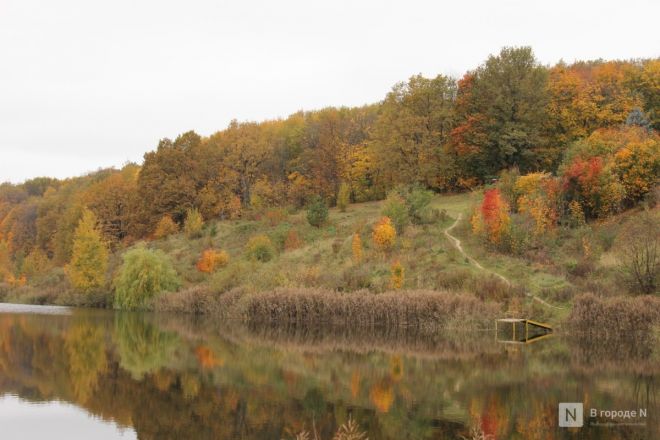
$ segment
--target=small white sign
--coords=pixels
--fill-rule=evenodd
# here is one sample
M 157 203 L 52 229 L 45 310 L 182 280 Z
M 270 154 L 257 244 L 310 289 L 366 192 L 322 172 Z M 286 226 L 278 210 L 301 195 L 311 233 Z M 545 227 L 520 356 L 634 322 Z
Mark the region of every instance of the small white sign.
M 583 427 L 583 403 L 559 403 L 558 419 L 559 423 L 559 427 Z

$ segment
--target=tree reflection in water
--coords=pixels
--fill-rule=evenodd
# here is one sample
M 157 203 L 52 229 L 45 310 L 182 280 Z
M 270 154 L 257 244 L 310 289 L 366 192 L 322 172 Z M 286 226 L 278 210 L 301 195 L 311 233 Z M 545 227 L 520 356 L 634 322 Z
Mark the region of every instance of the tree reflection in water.
M 400 330 L 331 328 L 306 329 L 298 327 L 252 328 L 195 317 L 92 311 L 77 311 L 70 316 L 26 314 L 0 314 L 0 394 L 11 393 L 33 401 L 68 401 L 99 417 L 136 430 L 140 439 L 228 439 L 232 438 L 267 439 L 293 438 L 306 434 L 324 439 L 333 438 L 339 430 L 372 439 L 433 438 L 572 438 L 572 432 L 556 427 L 557 403 L 563 401 L 582 401 L 591 407 L 607 409 L 648 408 L 649 416 L 646 427 L 582 428 L 582 438 L 660 438 L 657 414 L 658 347 L 652 338 L 637 338 L 635 343 L 612 339 L 600 344 L 585 336 L 558 337 L 508 351 L 487 333 L 438 334 L 431 338 Z

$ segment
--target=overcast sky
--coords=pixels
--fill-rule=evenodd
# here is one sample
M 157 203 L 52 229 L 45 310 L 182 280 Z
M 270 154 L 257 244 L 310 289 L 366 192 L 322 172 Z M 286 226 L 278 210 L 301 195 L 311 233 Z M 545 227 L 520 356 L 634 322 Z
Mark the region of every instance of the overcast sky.
M 193 129 L 205 136 L 226 127 L 231 119 L 250 120 L 284 117 L 296 111 L 343 105 L 353 106 L 380 101 L 393 84 L 419 72 L 427 76 L 443 73 L 458 77 L 507 45 L 531 45 L 540 61 L 547 64 L 578 59 L 653 57 L 660 56 L 659 7 L 658 0 L 596 1 L 441 1 L 331 0 L 223 1 L 115 0 L 0 0 L 0 181 L 18 182 L 40 175 L 66 177 L 142 159 L 144 152 L 154 149 L 159 139 Z

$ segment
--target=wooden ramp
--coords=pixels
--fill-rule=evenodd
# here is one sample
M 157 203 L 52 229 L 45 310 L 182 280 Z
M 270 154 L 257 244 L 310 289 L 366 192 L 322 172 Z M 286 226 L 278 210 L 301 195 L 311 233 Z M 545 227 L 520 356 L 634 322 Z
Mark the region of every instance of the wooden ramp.
M 553 329 L 550 325 L 529 319 L 519 318 L 505 318 L 496 320 L 496 329 L 495 333 L 497 342 L 520 344 L 525 344 L 538 341 L 551 335 Z M 500 338 L 500 333 L 506 333 L 506 338 Z

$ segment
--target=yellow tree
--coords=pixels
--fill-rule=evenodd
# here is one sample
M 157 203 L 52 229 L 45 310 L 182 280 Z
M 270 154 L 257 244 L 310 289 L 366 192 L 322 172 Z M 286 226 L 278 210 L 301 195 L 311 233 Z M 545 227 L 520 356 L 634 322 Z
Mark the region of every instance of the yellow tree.
M 108 251 L 100 231 L 97 226 L 97 220 L 94 214 L 88 209 L 84 209 L 82 216 L 74 233 L 74 237 L 72 257 L 70 262 L 66 268 L 66 272 L 72 285 L 78 290 L 88 292 L 103 285 L 105 278 L 108 265 Z

